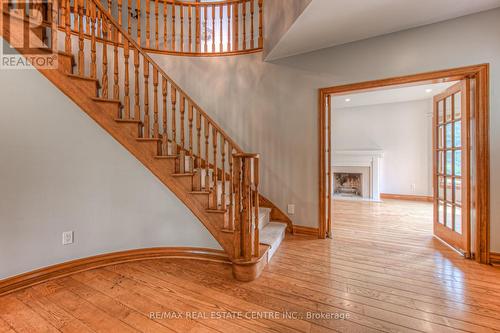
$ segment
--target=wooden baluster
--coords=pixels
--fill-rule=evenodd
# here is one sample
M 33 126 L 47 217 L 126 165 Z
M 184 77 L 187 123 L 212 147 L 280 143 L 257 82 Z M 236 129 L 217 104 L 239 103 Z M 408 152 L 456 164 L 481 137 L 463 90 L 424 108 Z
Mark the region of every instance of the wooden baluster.
M 212 133 L 213 157 L 213 172 L 212 179 L 213 177 L 214 188 L 212 194 L 212 198 L 215 210 L 216 209 L 218 208 L 218 175 L 217 158 L 218 134 L 217 129 L 213 126 Z
M 235 257 L 239 259 L 242 255 L 242 244 L 241 242 L 242 238 L 241 231 L 242 233 L 241 212 L 241 159 L 236 157 L 232 157 L 234 164 L 234 172 L 233 176 L 234 180 L 234 212 L 235 212 L 233 221 L 234 225 L 234 240 L 233 242 L 235 246 Z
M 231 36 L 231 7 L 232 7 L 228 2 L 227 7 L 227 47 L 226 51 L 231 51 L 231 45 L 232 41 Z
M 90 20 L 91 28 L 90 26 L 91 34 L 91 60 L 90 73 L 90 77 L 94 79 L 96 78 L 97 65 L 96 64 L 96 38 L 95 33 L 96 13 L 96 9 L 95 4 L 91 4 L 93 5 L 90 5 L 91 9 L 91 15 Z
M 134 56 L 134 120 L 141 120 L 140 107 L 140 102 L 139 91 L 140 93 L 139 84 L 139 53 L 138 49 L 135 49 Z
M 61 0 L 61 19 L 59 23 L 59 28 L 65 30 L 66 20 L 67 16 L 70 15 L 69 12 L 69 8 L 67 5 L 67 0 Z
M 250 48 L 255 48 L 255 44 L 254 46 L 255 41 L 254 34 L 255 34 L 254 27 L 254 13 L 255 5 L 254 0 L 250 0 L 251 21 L 251 25 Z
M 184 8 L 182 4 L 181 3 L 179 7 L 180 11 L 180 51 L 183 52 L 184 52 Z
M 176 21 L 175 23 L 176 11 L 176 7 L 175 0 L 173 0 L 172 7 L 172 29 L 171 34 L 172 38 L 171 43 L 171 50 L 174 51 L 176 50 L 176 46 L 175 39 L 176 38 L 175 33 L 175 27 Z
M 127 31 L 130 37 L 131 36 L 132 36 L 131 22 L 132 8 L 132 0 L 128 0 L 127 11 Z
M 263 46 L 263 0 L 258 0 L 259 12 L 259 31 L 258 44 L 259 48 L 262 48 Z
M 90 13 L 91 7 L 90 2 L 92 2 L 92 0 L 85 0 L 85 8 L 84 6 L 85 14 L 85 21 L 86 23 L 85 27 L 85 31 L 83 31 L 87 34 L 90 34 L 90 23 L 91 11 Z M 84 3 L 83 0 L 82 0 L 82 4 Z
M 216 5 L 212 4 L 211 12 L 212 18 L 211 16 L 212 22 L 212 31 L 211 35 L 212 43 L 212 52 L 215 52 L 215 6 Z
M 239 16 L 238 18 L 239 12 L 239 4 L 234 2 L 233 7 L 233 35 L 232 33 L 233 39 L 233 51 L 237 51 L 239 48 Z
M 76 32 L 78 32 L 79 28 L 79 12 L 78 14 L 79 7 L 78 2 L 81 0 L 73 0 L 73 26 L 74 24 L 73 30 Z
M 171 93 L 172 113 L 171 117 L 172 123 L 172 147 L 173 147 L 172 151 L 172 155 L 177 155 L 178 152 L 177 147 L 176 124 L 176 104 L 177 100 L 176 96 L 177 94 L 176 89 L 172 84 L 171 89 Z
M 122 27 L 122 0 L 118 0 L 117 2 L 118 2 L 117 6 L 118 16 L 117 20 L 118 22 L 118 26 Z M 120 33 L 119 34 L 117 29 L 118 37 L 118 38 L 117 42 L 120 43 L 122 42 L 122 37 Z
M 108 5 L 107 10 L 108 8 L 108 12 L 111 16 L 112 12 L 112 0 L 109 0 L 107 1 Z
M 180 113 L 180 145 L 179 172 L 184 174 L 185 170 L 185 96 L 181 94 L 180 95 L 179 105 Z
M 118 42 L 120 33 L 119 33 L 118 29 L 114 28 L 114 53 L 113 51 L 114 59 L 114 74 L 113 95 L 113 99 L 118 100 L 119 98 L 119 68 L 118 47 Z
M 246 0 L 242 2 L 242 30 L 243 28 L 242 35 L 242 42 L 243 50 L 246 50 L 246 10 L 247 4 Z
M 201 190 L 202 189 L 201 184 L 201 172 L 202 168 L 201 159 L 202 154 L 201 143 L 201 114 L 199 110 L 197 110 L 196 122 L 197 138 L 197 163 L 196 163 L 198 171 L 198 175 L 199 185 L 200 185 L 199 190 Z
M 221 141 L 220 146 L 221 144 L 220 152 L 221 150 L 221 180 L 222 184 L 221 207 L 222 210 L 226 210 L 226 184 L 225 165 L 226 161 L 225 160 L 225 156 L 226 148 L 225 150 L 226 142 L 226 141 L 223 135 L 221 133 L 220 137 Z M 227 227 L 227 219 L 226 219 L 224 224 L 226 229 Z
M 124 91 L 124 107 L 125 119 L 130 119 L 131 115 L 130 114 L 130 100 L 129 91 L 130 87 L 129 76 L 129 43 L 127 39 L 125 39 L 124 42 L 124 70 L 125 74 Z
M 254 256 L 260 257 L 259 221 L 258 215 L 259 217 L 259 189 L 258 191 L 259 183 L 259 158 L 254 158 L 253 161 L 254 162 L 253 167 L 254 189 L 254 197 L 253 201 L 254 207 L 254 233 L 253 237 L 254 241 Z
M 143 132 L 143 138 L 150 138 L 151 134 L 150 122 L 149 107 L 149 63 L 147 59 L 143 58 L 144 67 L 143 71 L 144 79 L 144 109 Z
M 159 119 L 158 98 L 158 71 L 156 67 L 153 67 L 153 110 L 154 114 L 153 131 L 153 137 L 155 138 L 159 138 Z
M 188 52 L 192 52 L 192 11 L 191 4 L 188 4 L 188 15 L 189 33 L 188 31 L 189 37 Z
M 163 114 L 162 118 L 163 124 L 162 147 L 162 155 L 168 155 L 168 141 L 167 110 L 167 82 L 166 78 L 162 77 L 162 98 Z
M 189 165 L 188 172 L 192 172 L 193 170 L 193 111 L 193 107 L 192 103 L 188 101 L 188 118 L 189 138 Z
M 219 23 L 220 25 L 219 30 L 220 39 L 219 48 L 219 52 L 223 52 L 223 8 L 225 8 L 221 5 L 219 5 Z
M 234 217 L 233 213 L 234 195 L 233 169 L 233 162 L 232 151 L 233 149 L 230 142 L 228 142 L 228 152 L 229 174 L 229 204 L 228 208 L 229 212 L 229 217 L 228 222 L 229 220 L 228 229 L 230 230 L 234 230 Z
M 84 42 L 83 21 L 83 0 L 75 0 L 75 2 L 79 2 L 78 8 L 79 22 L 79 37 L 78 35 L 79 41 L 78 63 L 78 74 L 82 76 L 85 74 L 84 67 Z
M 195 4 L 195 9 L 196 29 L 196 45 L 195 52 L 200 53 L 201 51 L 201 34 L 200 15 L 200 8 L 199 4 Z
M 205 118 L 204 126 L 205 144 L 205 189 L 206 191 L 210 191 L 209 167 L 210 163 L 209 162 L 209 123 L 207 119 Z
M 98 11 L 97 14 L 97 36 L 100 38 L 104 39 L 103 37 L 102 24 L 102 20 L 101 11 Z
M 137 20 L 137 44 L 142 47 L 141 40 L 141 0 L 136 0 L 136 4 Z
M 103 41 L 102 46 L 102 72 L 101 87 L 102 85 L 101 92 L 101 97 L 106 99 L 107 97 L 108 99 L 108 64 L 107 47 L 107 43 Z M 108 38 L 109 31 L 108 30 L 109 28 L 107 23 L 107 19 L 106 17 L 102 17 L 103 21 L 102 23 L 103 25 L 102 30 L 103 28 L 103 35 L 105 40 L 109 39 Z
M 163 49 L 166 50 L 167 48 L 167 8 L 168 10 L 167 0 L 163 0 L 163 18 L 164 22 L 163 27 Z
M 71 20 L 71 15 L 70 10 L 71 12 L 70 4 L 70 0 L 68 0 L 64 2 L 66 2 L 66 6 L 67 10 L 66 9 L 67 14 L 65 18 L 65 52 L 69 54 L 72 54 L 71 40 L 71 23 L 70 18 Z
M 158 49 L 159 49 L 159 11 L 159 7 L 158 0 L 155 0 L 155 48 Z
M 145 47 L 148 48 L 150 47 L 150 0 L 146 0 L 146 28 Z
M 246 262 L 247 261 L 251 260 L 251 248 L 250 231 L 251 225 L 249 215 L 251 216 L 251 209 L 249 203 L 250 198 L 249 195 L 249 187 L 250 169 L 249 160 L 245 158 L 242 158 L 242 214 L 241 221 L 242 225 L 243 239 L 243 256 Z
M 208 52 L 207 39 L 208 39 L 207 28 L 207 7 L 206 5 L 202 8 L 204 8 L 204 51 L 205 53 Z

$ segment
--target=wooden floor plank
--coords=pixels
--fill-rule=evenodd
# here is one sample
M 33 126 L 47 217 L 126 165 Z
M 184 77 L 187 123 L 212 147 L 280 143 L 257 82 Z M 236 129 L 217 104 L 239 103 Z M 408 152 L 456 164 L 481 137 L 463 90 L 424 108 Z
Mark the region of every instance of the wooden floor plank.
M 432 207 L 429 203 L 387 200 L 382 203 L 345 201 L 334 201 L 333 239 L 319 240 L 309 236 L 288 235 L 259 279 L 249 283 L 235 281 L 232 277 L 231 267 L 221 263 L 174 259 L 145 260 L 100 268 L 41 284 L 0 298 L 0 332 L 211 332 L 320 333 L 333 331 L 350 333 L 381 332 L 500 332 L 500 269 L 467 260 L 432 236 Z M 201 313 L 299 313 L 300 317 L 218 319 L 210 318 L 178 318 L 174 319 L 150 318 L 150 312 Z M 308 313 L 318 314 L 333 313 L 349 314 L 349 320 L 337 320 L 304 316 Z

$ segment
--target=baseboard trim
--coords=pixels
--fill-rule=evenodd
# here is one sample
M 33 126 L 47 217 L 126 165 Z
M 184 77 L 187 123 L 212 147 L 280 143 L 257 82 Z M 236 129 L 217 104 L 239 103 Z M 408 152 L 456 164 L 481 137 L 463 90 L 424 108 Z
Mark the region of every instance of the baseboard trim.
M 381 193 L 380 195 L 381 199 L 390 199 L 399 200 L 416 201 L 429 202 L 433 202 L 433 197 L 431 196 L 410 195 L 397 194 L 393 194 Z
M 1 280 L 0 281 L 0 296 L 28 287 L 48 281 L 80 272 L 111 265 L 127 262 L 154 259 L 169 258 L 190 259 L 231 263 L 231 262 L 225 251 L 205 248 L 181 247 L 163 247 L 159 248 L 154 248 L 136 249 L 105 254 L 74 260 L 46 267 Z
M 297 225 L 293 225 L 293 232 L 294 234 L 307 235 L 318 236 L 319 234 L 319 229 L 317 228 L 302 226 Z
M 500 253 L 490 252 L 490 256 L 489 254 L 490 260 L 490 264 L 495 265 L 500 265 Z

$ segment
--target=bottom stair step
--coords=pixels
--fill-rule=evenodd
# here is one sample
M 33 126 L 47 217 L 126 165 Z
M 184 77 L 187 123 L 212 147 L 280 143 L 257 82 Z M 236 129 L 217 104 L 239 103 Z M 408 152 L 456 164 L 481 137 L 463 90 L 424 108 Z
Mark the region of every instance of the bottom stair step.
M 274 222 L 269 222 L 265 227 L 260 230 L 259 237 L 260 243 L 263 244 L 269 245 L 270 247 L 268 255 L 268 260 L 270 260 L 275 253 L 279 247 L 285 236 L 287 225 L 286 223 Z

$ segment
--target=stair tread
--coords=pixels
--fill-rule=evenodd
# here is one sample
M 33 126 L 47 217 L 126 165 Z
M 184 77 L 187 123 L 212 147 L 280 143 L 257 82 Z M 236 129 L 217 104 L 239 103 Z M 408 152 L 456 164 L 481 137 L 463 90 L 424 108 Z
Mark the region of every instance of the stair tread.
M 92 97 L 92 100 L 97 101 L 103 102 L 116 103 L 121 104 L 120 100 L 114 99 L 105 98 L 101 97 Z
M 157 159 L 173 159 L 177 158 L 177 155 L 158 155 L 154 157 Z
M 190 194 L 207 194 L 207 195 L 211 194 L 211 191 L 191 191 Z
M 71 73 L 66 73 L 66 75 L 70 77 L 82 79 L 92 81 L 98 82 L 98 79 L 94 78 L 92 78 L 85 76 L 77 74 Z
M 194 174 L 196 173 L 185 172 L 187 173 L 173 173 L 172 176 L 177 177 L 192 176 L 196 175 Z
M 211 213 L 217 213 L 224 214 L 228 211 L 227 210 L 215 209 L 206 209 L 206 212 Z
M 136 138 L 137 141 L 141 141 L 145 142 L 150 141 L 160 141 L 163 139 L 159 138 Z
M 284 238 L 286 232 L 287 224 L 279 222 L 271 222 L 265 226 L 259 233 L 259 240 L 261 244 L 270 245 L 270 250 L 268 255 L 270 260 L 276 251 L 279 247 Z
M 141 120 L 127 119 L 116 118 L 115 121 L 119 122 L 120 123 L 142 123 L 142 121 Z

